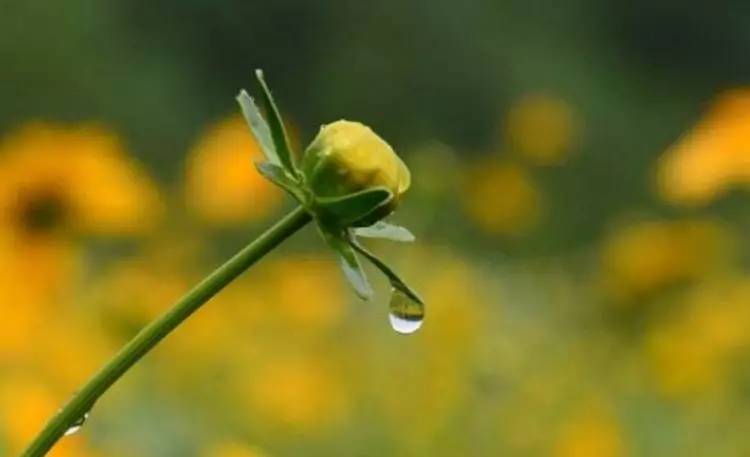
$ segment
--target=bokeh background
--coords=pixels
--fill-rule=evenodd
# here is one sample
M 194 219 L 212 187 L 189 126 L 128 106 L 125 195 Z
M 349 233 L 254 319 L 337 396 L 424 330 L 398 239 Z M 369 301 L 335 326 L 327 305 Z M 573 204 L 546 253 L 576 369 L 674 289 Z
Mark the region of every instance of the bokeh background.
M 413 170 L 413 189 L 393 220 L 410 228 L 419 238 L 413 245 L 372 244 L 428 301 L 423 329 L 409 337 L 394 333 L 387 323 L 387 283 L 371 273 L 379 292 L 373 303 L 358 302 L 312 228 L 296 236 L 218 296 L 129 373 L 95 407 L 83 430 L 61 442 L 51 456 L 165 456 L 206 457 L 317 456 L 738 456 L 750 454 L 750 208 L 750 16 L 746 2 L 677 2 L 576 0 L 554 4 L 515 0 L 323 1 L 4 0 L 0 10 L 0 455 L 16 455 L 47 419 L 112 353 L 195 282 L 292 207 L 289 199 L 260 179 L 251 164 L 259 154 L 233 100 L 242 86 L 255 92 L 251 70 L 263 67 L 299 148 L 309 142 L 321 124 L 342 118 L 364 121 L 392 143 Z

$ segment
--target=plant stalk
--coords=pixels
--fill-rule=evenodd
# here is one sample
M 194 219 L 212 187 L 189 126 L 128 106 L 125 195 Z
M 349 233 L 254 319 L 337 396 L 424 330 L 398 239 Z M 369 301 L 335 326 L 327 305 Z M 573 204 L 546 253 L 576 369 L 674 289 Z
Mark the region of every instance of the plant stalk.
M 185 295 L 169 310 L 146 326 L 108 362 L 73 396 L 65 406 L 54 415 L 24 452 L 21 457 L 37 457 L 44 456 L 69 428 L 91 410 L 97 400 L 123 375 L 137 362 L 178 326 L 210 299 L 247 269 L 282 242 L 311 221 L 311 216 L 301 205 L 286 216 L 210 274 Z

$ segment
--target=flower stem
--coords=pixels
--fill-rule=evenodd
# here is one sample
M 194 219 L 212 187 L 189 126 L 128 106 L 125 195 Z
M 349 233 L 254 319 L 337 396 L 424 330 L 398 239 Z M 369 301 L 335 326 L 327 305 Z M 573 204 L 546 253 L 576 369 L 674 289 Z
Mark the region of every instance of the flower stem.
M 22 455 L 22 457 L 43 457 L 74 423 L 90 411 L 94 404 L 116 381 L 172 331 L 210 299 L 247 269 L 286 239 L 311 221 L 311 215 L 302 207 L 298 207 L 282 219 L 205 278 L 184 296 L 169 310 L 145 327 L 90 379 L 46 425 Z

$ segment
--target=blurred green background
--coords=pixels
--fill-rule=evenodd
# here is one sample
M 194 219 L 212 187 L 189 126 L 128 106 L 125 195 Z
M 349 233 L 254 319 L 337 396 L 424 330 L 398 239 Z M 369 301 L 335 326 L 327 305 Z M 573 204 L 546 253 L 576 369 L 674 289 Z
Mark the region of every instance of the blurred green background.
M 746 2 L 571 1 L 559 4 L 518 1 L 280 1 L 10 0 L 0 4 L 0 340 L 0 455 L 16 455 L 47 419 L 108 357 L 191 285 L 291 207 L 290 201 L 260 179 L 251 164 L 259 153 L 233 99 L 241 87 L 256 93 L 251 70 L 263 67 L 298 149 L 304 148 L 322 124 L 343 118 L 364 122 L 389 141 L 412 169 L 413 188 L 393 220 L 412 229 L 418 241 L 410 246 L 373 245 L 428 301 L 424 328 L 409 337 L 396 334 L 387 324 L 387 285 L 372 273 L 379 292 L 373 303 L 358 302 L 312 228 L 295 237 L 216 298 L 143 361 L 97 404 L 82 431 L 63 440 L 51 456 L 247 457 L 304 455 L 485 456 L 493 455 L 608 456 L 646 455 L 739 456 L 750 454 L 750 369 L 750 245 L 745 235 L 750 225 L 746 188 L 750 181 L 750 16 Z

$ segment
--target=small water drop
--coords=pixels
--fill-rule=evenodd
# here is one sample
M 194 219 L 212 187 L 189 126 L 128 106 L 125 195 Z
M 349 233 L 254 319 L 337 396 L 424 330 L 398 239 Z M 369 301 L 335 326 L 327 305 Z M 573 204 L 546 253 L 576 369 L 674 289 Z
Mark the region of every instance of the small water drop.
M 399 289 L 393 289 L 389 307 L 389 320 L 392 328 L 397 332 L 403 334 L 411 334 L 418 330 L 423 324 L 425 313 L 423 304 L 416 301 L 411 298 Z
M 76 433 L 81 429 L 88 419 L 90 413 L 87 412 L 77 420 L 65 431 L 64 436 L 68 436 L 72 435 Z
M 389 320 L 392 328 L 395 331 L 402 334 L 410 334 L 418 330 L 423 324 L 423 320 L 410 320 L 396 315 L 390 312 L 389 316 Z

